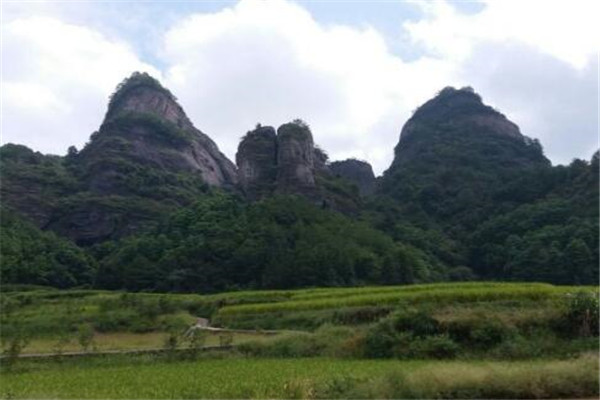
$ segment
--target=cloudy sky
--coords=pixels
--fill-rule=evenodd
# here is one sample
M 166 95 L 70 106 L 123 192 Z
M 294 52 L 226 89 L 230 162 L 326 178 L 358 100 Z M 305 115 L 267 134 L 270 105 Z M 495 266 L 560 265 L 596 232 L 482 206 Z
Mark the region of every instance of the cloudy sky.
M 599 1 L 418 1 L 252 0 L 230 1 L 22 1 L 2 1 L 2 142 L 22 143 L 44 153 L 64 154 L 70 144 L 81 148 L 101 123 L 109 96 L 122 79 L 137 70 L 150 72 L 175 94 L 195 125 L 214 139 L 222 150 L 233 160 L 239 138 L 257 123 L 275 126 L 299 117 L 310 123 L 316 142 L 329 153 L 331 160 L 354 157 L 370 161 L 378 174 L 388 167 L 402 126 L 415 108 L 446 86 L 472 86 L 489 103 L 519 125 L 523 134 L 540 139 L 549 158 L 556 164 L 569 162 L 575 157 L 589 158 L 598 145 L 598 59 L 600 36 L 597 19 L 600 14 Z

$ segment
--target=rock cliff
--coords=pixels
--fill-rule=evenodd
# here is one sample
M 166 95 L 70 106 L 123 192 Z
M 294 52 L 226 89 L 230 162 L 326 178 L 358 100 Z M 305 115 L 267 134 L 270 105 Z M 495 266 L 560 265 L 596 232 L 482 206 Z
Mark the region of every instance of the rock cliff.
M 85 175 L 91 191 L 103 194 L 127 194 L 136 191 L 135 183 L 131 182 L 132 175 L 140 178 L 145 187 L 153 183 L 146 175 L 161 176 L 155 183 L 163 187 L 170 181 L 177 180 L 174 175 L 182 173 L 190 174 L 207 185 L 231 188 L 237 183 L 237 174 L 234 164 L 221 153 L 215 143 L 206 135 L 194 127 L 172 94 L 151 77 L 145 74 L 135 74 L 122 83 L 111 99 L 105 119 L 98 133 L 94 134 L 90 142 L 76 159 Z
M 276 134 L 274 128 L 260 126 L 246 134 L 239 145 L 236 160 L 238 168 L 238 180 L 242 190 L 249 200 L 255 200 L 276 194 L 299 195 L 325 207 L 349 213 L 356 212 L 359 207 L 360 199 L 358 184 L 348 176 L 333 174 L 326 153 L 314 145 L 312 134 L 307 124 L 299 119 L 279 127 Z
M 236 162 L 238 170 L 238 179 L 241 187 L 246 195 L 251 201 L 263 197 L 272 193 L 275 187 L 277 178 L 277 136 L 273 127 L 262 127 L 259 126 L 254 130 L 247 133 L 240 143 L 238 149 L 236 156 Z

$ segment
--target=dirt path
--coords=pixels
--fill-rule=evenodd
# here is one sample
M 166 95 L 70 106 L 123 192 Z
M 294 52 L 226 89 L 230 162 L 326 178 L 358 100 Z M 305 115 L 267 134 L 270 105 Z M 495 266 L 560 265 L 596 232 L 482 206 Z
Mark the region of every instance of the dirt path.
M 149 349 L 139 349 L 117 350 L 88 351 L 86 352 L 82 351 L 53 353 L 30 353 L 20 354 L 17 358 L 40 358 L 63 357 L 90 356 L 93 355 L 122 354 L 142 354 L 146 353 L 150 354 L 155 353 L 162 353 L 168 351 L 172 351 L 162 348 L 151 348 Z M 226 350 L 231 349 L 235 346 L 230 345 L 226 346 L 208 346 L 200 348 L 199 351 L 220 350 Z M 191 348 L 183 347 L 173 350 L 178 352 L 187 351 Z M 0 359 L 5 359 L 9 357 L 1 354 Z

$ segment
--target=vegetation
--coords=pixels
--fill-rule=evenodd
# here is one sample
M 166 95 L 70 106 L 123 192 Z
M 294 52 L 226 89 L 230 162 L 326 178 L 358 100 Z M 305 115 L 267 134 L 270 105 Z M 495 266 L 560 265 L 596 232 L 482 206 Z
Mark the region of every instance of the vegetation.
M 247 359 L 241 358 L 207 359 L 197 362 L 174 362 L 146 357 L 89 357 L 70 363 L 48 361 L 30 362 L 18 373 L 4 373 L 0 396 L 4 398 L 252 398 L 520 398 L 578 398 L 598 395 L 598 359 L 594 356 L 562 361 L 478 362 L 455 361 L 451 362 L 372 360 L 340 360 L 324 358 L 300 359 Z
M 0 267 L 1 278 L 3 282 L 9 282 L 15 284 L 28 284 L 45 285 L 60 288 L 66 288 L 78 285 L 91 285 L 96 275 L 96 261 L 81 249 L 65 239 L 59 237 L 51 232 L 43 232 L 29 222 L 21 218 L 15 213 L 0 207 L 0 218 L 2 222 L 2 229 L 0 229 L 0 252 L 2 260 Z
M 561 356 L 597 348 L 598 288 L 556 287 L 544 284 L 456 283 L 386 287 L 308 289 L 291 291 L 235 292 L 212 295 L 171 295 L 80 290 L 76 291 L 37 290 L 2 293 L 2 335 L 6 347 L 11 338 L 29 338 L 34 349 L 49 349 L 60 342 L 72 351 L 78 341 L 84 350 L 93 342 L 103 349 L 117 338 L 146 347 L 162 347 L 164 338 L 171 335 L 176 347 L 190 338 L 189 332 L 182 336 L 199 316 L 209 318 L 213 325 L 229 328 L 258 329 L 260 343 L 249 344 L 244 351 L 259 355 L 300 356 L 333 355 L 349 357 L 450 358 L 457 356 L 505 358 L 522 358 L 554 355 Z M 271 337 L 263 343 L 260 330 L 283 329 L 303 332 Z M 217 332 L 213 339 L 199 338 L 215 344 L 231 340 Z M 234 338 L 238 344 L 240 339 L 250 340 L 254 337 L 249 334 Z
M 229 292 L 209 295 L 133 293 L 87 290 L 58 290 L 34 287 L 0 293 L 4 358 L 0 368 L 3 380 L 0 396 L 16 398 L 178 398 L 182 397 L 389 398 L 487 398 L 593 396 L 598 394 L 598 333 L 598 288 L 526 283 L 475 282 L 396 286 Z M 259 328 L 251 332 L 190 330 L 199 315 L 211 319 L 211 326 Z M 20 359 L 21 353 L 63 353 L 83 352 L 85 356 Z M 153 350 L 153 353 L 132 355 L 99 353 L 117 350 Z M 208 351 L 205 346 L 221 346 L 221 352 Z M 376 298 L 375 303 L 362 304 L 364 298 Z M 395 300 L 383 303 L 380 296 Z M 274 327 L 288 331 L 269 332 Z
M 425 253 L 430 266 L 443 265 L 433 270 L 441 272 L 431 277 L 436 280 L 467 280 L 472 278 L 523 281 L 541 281 L 562 284 L 591 284 L 598 281 L 598 152 L 590 162 L 575 160 L 568 166 L 552 167 L 543 163 L 540 149 L 524 145 L 516 139 L 482 134 L 478 131 L 462 132 L 459 127 L 445 126 L 443 130 L 420 126 L 421 131 L 396 150 L 404 155 L 396 157 L 404 161 L 392 166 L 383 177 L 380 193 L 367 206 L 367 215 L 373 226 L 389 234 L 394 240 L 414 246 Z
M 445 89 L 415 112 L 397 148 L 395 161 L 381 179 L 375 194 L 367 199 L 361 198 L 356 187 L 342 178 L 318 174 L 315 181 L 323 199 L 320 205 L 301 198 L 270 196 L 252 204 L 232 193 L 219 193 L 182 162 L 182 148 L 197 140 L 193 133 L 153 113 L 125 111 L 120 106 L 130 92 L 150 88 L 175 98 L 150 75 L 136 73 L 121 83 L 111 98 L 106 121 L 81 152 L 72 147 L 66 157 L 44 156 L 23 146 L 8 144 L 0 149 L 3 203 L 34 225 L 17 221 L 4 210 L 0 228 L 3 240 L 2 284 L 42 284 L 61 288 L 91 285 L 95 288 L 173 292 L 211 292 L 245 289 L 284 289 L 317 286 L 341 286 L 483 280 L 545 282 L 564 285 L 586 285 L 598 282 L 599 247 L 598 224 L 598 152 L 590 162 L 575 159 L 570 165 L 552 167 L 537 142 L 519 134 L 515 126 L 490 107 L 484 105 L 472 89 Z M 279 128 L 288 136 L 311 130 L 305 122 L 296 120 Z M 483 118 L 494 120 L 509 133 L 496 132 L 493 125 L 472 122 Z M 51 235 L 47 230 L 76 240 L 78 248 Z M 318 149 L 317 158 L 325 164 L 327 156 Z M 355 305 L 375 304 L 366 298 Z
M 170 291 L 193 291 L 212 292 L 241 287 L 250 288 L 288 288 L 308 286 L 342 286 L 366 283 L 410 283 L 424 266 L 417 253 L 406 247 L 395 244 L 389 238 L 365 224 L 314 206 L 305 200 L 293 197 L 275 197 L 249 205 L 230 195 L 215 193 L 197 202 L 194 207 L 175 213 L 167 223 L 151 233 L 125 239 L 115 244 L 107 251 L 107 244 L 95 249 L 100 265 L 96 282 L 98 287 L 113 289 Z
M 140 73 L 136 71 L 129 77 L 125 78 L 122 82 L 117 85 L 117 87 L 109 99 L 108 114 L 117 109 L 120 103 L 126 96 L 130 92 L 136 89 L 143 88 L 149 88 L 161 91 L 166 94 L 171 99 L 176 100 L 175 96 L 167 89 L 162 86 L 159 81 L 145 72 Z

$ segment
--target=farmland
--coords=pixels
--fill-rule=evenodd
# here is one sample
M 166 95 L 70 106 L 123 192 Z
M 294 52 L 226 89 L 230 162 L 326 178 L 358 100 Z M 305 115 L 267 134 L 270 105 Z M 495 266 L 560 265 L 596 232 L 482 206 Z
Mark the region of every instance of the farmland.
M 29 363 L 29 371 L 5 377 L 1 393 L 2 398 L 285 398 L 478 398 L 482 397 L 503 398 L 543 398 L 561 396 L 590 396 L 597 388 L 598 363 L 596 357 L 589 356 L 578 359 L 563 361 L 480 362 L 448 361 L 342 360 L 317 358 L 307 359 L 255 359 L 235 358 L 172 362 L 138 359 L 103 359 L 80 361 L 74 364 L 51 362 Z
M 529 283 L 469 282 L 397 286 L 232 292 L 211 295 L 136 293 L 84 290 L 54 290 L 38 287 L 10 287 L 2 292 L 2 398 L 275 398 L 360 398 L 371 397 L 438 398 L 595 396 L 598 392 L 598 288 Z M 210 319 L 214 331 L 199 330 L 190 337 L 189 330 L 199 317 Z M 108 351 L 151 350 L 151 354 L 103 354 Z M 48 354 L 48 358 L 19 358 L 26 354 Z M 82 356 L 64 357 L 68 352 L 80 352 Z

